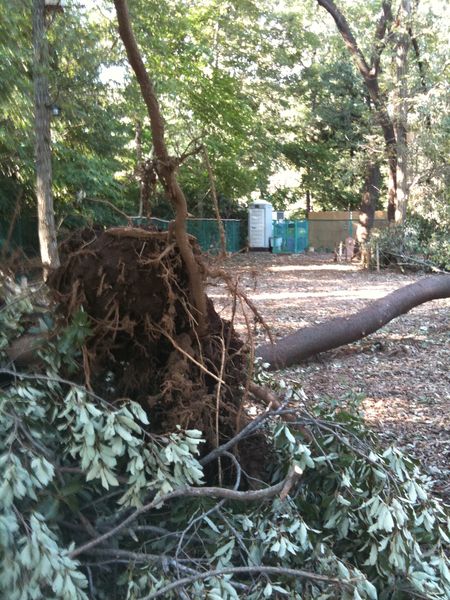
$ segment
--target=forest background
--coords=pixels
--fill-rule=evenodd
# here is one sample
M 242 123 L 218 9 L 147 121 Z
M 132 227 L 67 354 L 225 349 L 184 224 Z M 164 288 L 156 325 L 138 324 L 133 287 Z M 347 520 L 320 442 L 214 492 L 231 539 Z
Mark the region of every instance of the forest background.
M 392 7 L 390 2 L 348 2 L 339 9 L 331 2 L 242 2 L 190 1 L 134 2 L 129 7 L 148 70 L 152 73 L 166 126 L 170 152 L 177 156 L 189 154 L 178 175 L 192 216 L 212 218 L 211 183 L 204 152 L 189 152 L 202 143 L 212 167 L 222 218 L 244 218 L 249 201 L 264 197 L 277 209 L 290 209 L 293 216 L 304 216 L 310 210 L 356 210 L 369 201 L 372 208 L 399 209 L 394 218 L 398 223 L 413 214 L 419 237 L 445 239 L 449 218 L 448 21 L 446 3 L 438 0 L 406 1 Z M 145 109 L 118 37 L 111 3 L 66 2 L 63 14 L 55 13 L 47 32 L 49 47 L 47 70 L 51 116 L 52 183 L 57 229 L 70 229 L 87 221 L 111 224 L 124 219 L 108 202 L 128 215 L 146 214 L 171 219 L 171 209 L 157 185 L 152 167 L 152 142 Z M 12 4 L 2 0 L 0 75 L 2 79 L 0 145 L 0 217 L 5 238 L 11 221 L 35 216 L 33 81 L 31 2 L 23 0 Z

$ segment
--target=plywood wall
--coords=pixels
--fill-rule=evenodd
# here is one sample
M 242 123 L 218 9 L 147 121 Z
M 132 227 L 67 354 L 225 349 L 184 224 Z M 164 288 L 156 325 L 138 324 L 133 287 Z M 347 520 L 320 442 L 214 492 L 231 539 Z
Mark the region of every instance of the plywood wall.
M 309 213 L 309 247 L 313 247 L 317 250 L 332 251 L 349 236 L 355 238 L 359 215 L 359 211 L 322 211 Z M 387 226 L 387 213 L 384 211 L 375 211 L 374 228 L 381 228 Z

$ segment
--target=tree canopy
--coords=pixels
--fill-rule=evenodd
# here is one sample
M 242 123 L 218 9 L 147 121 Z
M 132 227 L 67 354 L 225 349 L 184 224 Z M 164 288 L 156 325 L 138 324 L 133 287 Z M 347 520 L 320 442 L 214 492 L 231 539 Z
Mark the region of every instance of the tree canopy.
M 262 196 L 280 207 L 304 207 L 308 195 L 314 210 L 358 208 L 368 162 L 381 164 L 383 180 L 379 207 L 386 206 L 388 175 L 374 103 L 330 15 L 311 0 L 300 2 L 217 2 L 213 0 L 146 2 L 135 0 L 129 4 L 135 30 L 147 66 L 153 76 L 165 118 L 171 154 L 180 155 L 199 139 L 206 145 L 217 182 L 217 190 L 226 216 L 236 215 L 249 199 Z M 50 97 L 61 110 L 60 117 L 52 117 L 53 183 L 57 214 L 70 225 L 77 214 L 97 221 L 114 220 L 114 212 L 95 200 L 106 199 L 130 214 L 137 214 L 139 201 L 135 140 L 137 123 L 142 123 L 142 158 L 150 159 L 152 150 L 148 124 L 134 79 L 130 75 L 108 1 L 83 5 L 66 1 L 63 13 L 53 14 L 48 26 Z M 405 101 L 408 111 L 408 155 L 407 190 L 410 211 L 442 221 L 448 219 L 448 94 L 445 82 L 448 71 L 448 24 L 444 18 L 444 2 L 415 2 L 406 22 L 386 20 L 383 34 L 373 28 L 381 14 L 395 15 L 401 4 L 387 3 L 342 2 L 336 8 L 345 16 L 363 56 L 378 61 L 378 86 L 386 111 L 393 117 L 397 100 L 395 63 L 398 38 L 403 33 L 409 38 Z M 12 4 L 2 0 L 1 45 L 2 106 L 0 206 L 4 220 L 11 214 L 20 188 L 31 211 L 34 203 L 31 56 L 31 1 L 21 0 Z M 193 155 L 179 173 L 192 215 L 212 215 L 208 175 L 201 155 Z M 295 182 L 272 183 L 275 173 L 289 168 L 298 174 Z M 157 189 L 150 200 L 157 216 L 169 216 Z

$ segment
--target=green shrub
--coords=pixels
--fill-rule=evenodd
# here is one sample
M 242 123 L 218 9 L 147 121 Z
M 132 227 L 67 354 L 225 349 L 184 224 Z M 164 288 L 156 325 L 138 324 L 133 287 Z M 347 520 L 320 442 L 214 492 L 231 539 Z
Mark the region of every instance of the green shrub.
M 419 217 L 408 219 L 405 223 L 373 232 L 369 244 L 371 251 L 372 266 L 375 262 L 376 250 L 378 249 L 381 265 L 395 264 L 403 268 L 429 271 L 442 270 L 450 270 L 450 227 L 444 225 L 440 227 Z

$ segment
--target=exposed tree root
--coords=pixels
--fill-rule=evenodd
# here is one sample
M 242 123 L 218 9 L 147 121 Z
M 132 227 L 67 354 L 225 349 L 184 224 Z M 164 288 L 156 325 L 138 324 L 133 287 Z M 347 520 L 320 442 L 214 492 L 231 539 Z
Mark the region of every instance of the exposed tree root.
M 114 403 L 126 396 L 138 401 L 148 413 L 153 433 L 164 434 L 175 431 L 177 427 L 201 429 L 206 439 L 205 453 L 234 437 L 248 421 L 242 406 L 242 388 L 246 385 L 247 355 L 243 344 L 235 334 L 231 324 L 218 316 L 211 301 L 205 297 L 207 309 L 207 335 L 200 337 L 197 332 L 196 316 L 185 266 L 177 244 L 171 242 L 169 233 L 126 228 L 116 228 L 102 232 L 89 230 L 78 232 L 61 246 L 62 265 L 50 278 L 49 283 L 55 294 L 62 322 L 67 324 L 80 308 L 88 314 L 92 331 L 85 344 L 82 369 L 87 387 Z M 249 463 L 256 443 L 259 464 L 264 465 L 261 455 L 263 440 L 261 434 L 250 441 L 246 439 L 237 450 L 245 470 L 252 471 L 252 476 L 263 477 Z M 194 238 L 189 237 L 192 252 L 198 262 L 198 271 L 205 277 L 205 270 L 199 258 L 199 250 Z

